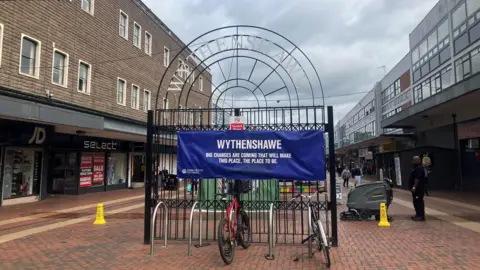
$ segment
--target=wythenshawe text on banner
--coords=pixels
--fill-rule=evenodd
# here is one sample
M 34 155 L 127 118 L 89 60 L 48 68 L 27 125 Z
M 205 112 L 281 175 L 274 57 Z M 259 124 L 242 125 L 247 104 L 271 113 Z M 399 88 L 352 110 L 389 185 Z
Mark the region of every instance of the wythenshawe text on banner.
M 251 179 L 262 179 L 266 180 L 273 179 L 321 181 L 326 179 L 325 163 L 324 135 L 322 131 L 181 131 L 178 135 L 178 162 L 177 167 L 178 177 L 199 179 L 208 178 Z

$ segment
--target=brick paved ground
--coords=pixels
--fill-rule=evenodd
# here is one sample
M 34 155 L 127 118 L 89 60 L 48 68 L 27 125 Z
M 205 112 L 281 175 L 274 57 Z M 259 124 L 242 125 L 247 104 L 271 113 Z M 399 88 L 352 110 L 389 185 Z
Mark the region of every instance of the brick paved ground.
M 224 269 L 323 269 L 322 258 L 319 253 L 312 259 L 307 258 L 307 246 L 278 245 L 276 249 L 276 259 L 272 261 L 265 260 L 264 254 L 268 252 L 267 244 L 253 244 L 247 251 L 237 247 L 234 263 L 226 268 L 220 258 L 217 244 L 213 241 L 209 247 L 193 248 L 193 256 L 187 257 L 187 243 L 183 241 L 169 241 L 168 248 L 161 248 L 163 241 L 157 241 L 155 256 L 149 256 L 149 246 L 143 245 L 143 211 L 141 198 L 112 204 L 106 208 L 106 213 L 119 212 L 106 217 L 107 224 L 103 226 L 92 226 L 94 208 L 76 211 L 67 216 L 53 218 L 48 224 L 57 224 L 65 220 L 79 219 L 86 216 L 88 220 L 75 224 L 30 235 L 0 244 L 0 269 Z M 395 218 L 390 228 L 379 228 L 375 222 L 339 222 L 339 248 L 332 249 L 333 269 L 477 269 L 480 264 L 480 234 L 430 216 L 425 224 L 413 222 L 408 218 L 414 210 L 394 203 L 388 213 Z M 143 190 L 120 191 L 114 196 L 115 192 L 97 195 L 75 197 L 72 204 L 60 200 L 61 206 L 51 203 L 39 204 L 43 212 L 54 212 L 64 208 L 141 195 Z M 20 223 L 13 223 L 0 226 L 0 237 L 22 232 L 27 228 L 37 228 L 45 225 L 43 219 L 29 220 L 28 227 L 22 227 Z M 427 207 L 441 210 L 451 215 L 472 211 L 474 209 L 448 205 L 427 198 Z M 6 207 L 0 209 L 0 223 L 12 217 L 12 210 Z M 409 201 L 408 194 L 395 192 L 396 200 Z M 35 204 L 22 209 L 28 209 L 27 214 L 35 213 Z M 294 263 L 293 258 L 302 254 L 299 261 Z M 136 208 L 126 211 L 121 210 L 131 206 Z M 469 220 L 469 215 L 458 214 Z M 339 206 L 339 211 L 343 210 L 343 206 Z

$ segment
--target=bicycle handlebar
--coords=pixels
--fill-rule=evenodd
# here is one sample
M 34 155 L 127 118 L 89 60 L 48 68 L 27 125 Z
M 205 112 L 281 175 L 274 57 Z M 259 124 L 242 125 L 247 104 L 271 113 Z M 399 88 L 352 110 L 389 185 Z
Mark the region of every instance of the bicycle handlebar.
M 320 192 L 316 191 L 313 194 L 309 195 L 305 195 L 301 193 L 298 194 L 293 197 L 292 200 L 293 201 L 299 197 L 301 197 L 311 200 L 315 195 L 319 193 Z

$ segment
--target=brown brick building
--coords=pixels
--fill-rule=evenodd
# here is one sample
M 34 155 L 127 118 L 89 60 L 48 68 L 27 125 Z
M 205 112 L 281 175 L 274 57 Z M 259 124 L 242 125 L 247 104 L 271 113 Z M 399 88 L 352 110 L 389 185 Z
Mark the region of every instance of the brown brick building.
M 131 186 L 136 182 L 143 183 L 143 143 L 145 139 L 147 110 L 155 108 L 159 81 L 172 59 L 184 45 L 140 0 L 46 0 L 42 1 L 0 1 L 0 180 L 3 205 L 16 201 L 28 201 L 45 198 L 47 193 L 78 194 L 95 191 L 103 191 Z M 209 73 L 194 74 L 197 79 L 193 89 L 203 94 L 191 93 L 187 108 L 206 108 L 211 90 L 211 77 Z M 157 108 L 162 108 L 167 89 L 161 88 Z M 168 99 L 168 108 L 179 107 L 173 97 Z M 186 63 L 190 68 L 197 65 L 191 61 Z

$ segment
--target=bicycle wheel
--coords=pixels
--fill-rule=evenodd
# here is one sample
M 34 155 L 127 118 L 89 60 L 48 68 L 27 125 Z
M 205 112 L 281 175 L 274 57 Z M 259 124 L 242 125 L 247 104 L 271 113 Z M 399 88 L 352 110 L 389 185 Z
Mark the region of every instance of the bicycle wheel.
M 228 220 L 224 218 L 220 222 L 218 228 L 218 238 L 217 238 L 220 254 L 222 259 L 227 265 L 232 263 L 234 257 L 235 249 L 235 245 L 230 239 L 231 230 L 230 229 Z
M 321 234 L 320 229 L 318 226 L 317 219 L 318 221 L 318 216 L 316 212 L 312 209 L 311 212 L 311 220 L 313 232 L 316 236 L 315 239 L 316 241 L 315 245 L 317 250 L 320 251 L 321 251 L 322 248 L 321 243 Z
M 251 236 L 251 232 L 250 221 L 248 216 L 245 211 L 241 210 L 239 214 L 239 216 L 240 220 L 237 228 L 238 234 L 238 241 L 241 246 L 245 249 L 246 249 L 250 246 L 252 238 Z
M 322 244 L 322 248 L 325 259 L 326 266 L 329 268 L 330 268 L 331 264 L 329 249 L 329 247 Z
M 323 228 L 320 221 L 317 222 L 318 234 L 317 233 L 318 237 L 319 238 L 317 242 L 319 242 L 319 243 L 325 259 L 325 263 L 328 268 L 330 268 L 331 264 L 329 249 L 329 246 L 327 242 L 326 243 L 327 240 L 324 234 Z

